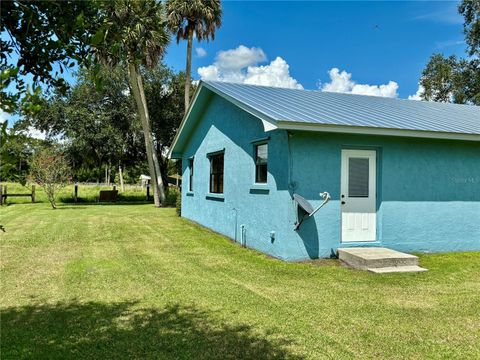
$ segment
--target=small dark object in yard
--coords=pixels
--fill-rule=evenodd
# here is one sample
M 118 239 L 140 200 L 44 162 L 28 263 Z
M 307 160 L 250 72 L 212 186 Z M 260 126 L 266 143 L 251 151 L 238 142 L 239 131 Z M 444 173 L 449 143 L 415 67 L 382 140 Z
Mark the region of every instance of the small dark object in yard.
M 5 229 L 3 225 L 0 225 L 0 231 L 5 232 Z
M 115 202 L 117 198 L 118 191 L 116 190 L 101 190 L 99 196 L 99 202 Z

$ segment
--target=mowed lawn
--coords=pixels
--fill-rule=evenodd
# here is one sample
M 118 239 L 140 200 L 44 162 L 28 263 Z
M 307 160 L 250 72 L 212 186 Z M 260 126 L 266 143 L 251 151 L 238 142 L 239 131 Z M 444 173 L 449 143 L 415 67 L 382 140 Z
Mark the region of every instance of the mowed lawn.
M 6 227 L 6 233 L 0 234 L 1 256 L 1 359 L 39 358 L 112 359 L 134 358 L 183 359 L 338 359 L 373 358 L 377 359 L 480 358 L 480 252 L 421 256 L 421 265 L 429 269 L 428 273 L 377 275 L 348 269 L 331 260 L 308 263 L 286 263 L 240 247 L 223 237 L 176 216 L 174 209 L 155 209 L 151 204 L 129 205 L 63 205 L 52 211 L 46 203 L 6 205 L 0 209 L 0 223 Z

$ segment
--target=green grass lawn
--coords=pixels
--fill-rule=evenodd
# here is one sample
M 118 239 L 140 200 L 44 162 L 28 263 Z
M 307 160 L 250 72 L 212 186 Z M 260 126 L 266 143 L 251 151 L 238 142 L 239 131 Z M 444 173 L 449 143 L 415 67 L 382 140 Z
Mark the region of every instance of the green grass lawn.
M 334 260 L 305 263 L 285 263 L 242 248 L 225 238 L 175 216 L 175 209 L 155 209 L 151 204 L 121 205 L 63 205 L 52 211 L 46 203 L 6 205 L 0 209 L 0 221 L 6 228 L 6 233 L 0 234 L 1 254 L 1 359 L 39 358 L 76 359 L 130 358 L 189 359 L 336 359 L 373 358 L 377 359 L 480 358 L 480 253 L 421 255 L 421 265 L 429 269 L 427 273 L 376 275 L 344 268 Z

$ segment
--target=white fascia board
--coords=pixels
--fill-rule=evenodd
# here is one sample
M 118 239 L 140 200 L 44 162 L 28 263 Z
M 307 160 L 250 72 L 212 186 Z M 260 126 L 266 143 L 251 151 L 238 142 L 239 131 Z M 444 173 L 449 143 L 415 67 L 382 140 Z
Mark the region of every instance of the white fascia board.
M 390 136 L 423 138 L 444 139 L 455 140 L 476 141 L 480 141 L 480 134 L 454 133 L 429 131 L 413 130 L 399 129 L 383 128 L 365 127 L 342 125 L 316 124 L 285 121 L 277 120 L 278 129 L 293 130 L 326 132 L 371 135 L 379 135 Z

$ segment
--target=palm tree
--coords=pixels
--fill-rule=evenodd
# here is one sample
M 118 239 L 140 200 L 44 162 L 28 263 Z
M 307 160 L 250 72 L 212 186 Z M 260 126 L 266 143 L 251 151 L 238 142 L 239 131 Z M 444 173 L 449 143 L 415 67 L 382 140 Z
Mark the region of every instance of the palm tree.
M 104 64 L 112 68 L 121 65 L 127 66 L 128 70 L 129 84 L 135 100 L 139 116 L 142 124 L 149 168 L 153 189 L 155 206 L 158 207 L 165 202 L 165 193 L 157 155 L 153 141 L 149 116 L 140 67 L 153 68 L 159 61 L 164 54 L 169 38 L 162 4 L 154 0 L 116 0 L 105 2 L 103 10 L 103 20 L 97 32 L 92 40 L 92 45 L 99 60 Z
M 220 0 L 166 0 L 166 8 L 168 24 L 171 31 L 176 34 L 177 44 L 182 39 L 187 40 L 186 80 L 185 83 L 185 112 L 188 109 L 190 97 L 191 72 L 192 45 L 194 33 L 198 41 L 204 40 L 214 39 L 216 28 L 221 27 L 221 19 L 222 13 Z

